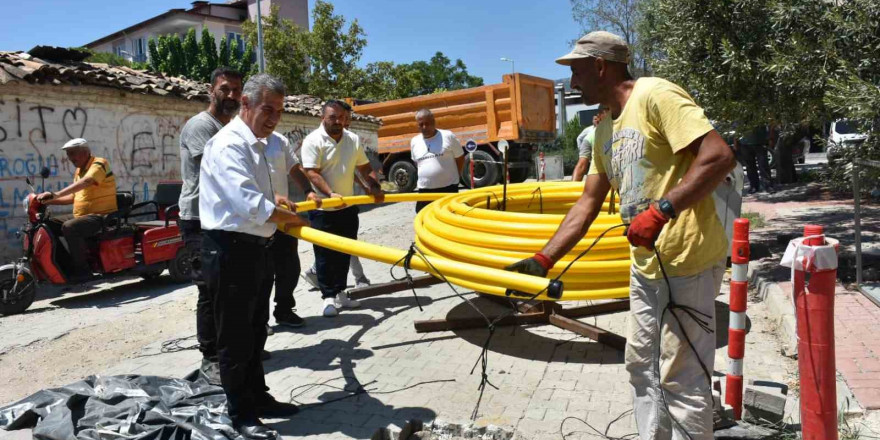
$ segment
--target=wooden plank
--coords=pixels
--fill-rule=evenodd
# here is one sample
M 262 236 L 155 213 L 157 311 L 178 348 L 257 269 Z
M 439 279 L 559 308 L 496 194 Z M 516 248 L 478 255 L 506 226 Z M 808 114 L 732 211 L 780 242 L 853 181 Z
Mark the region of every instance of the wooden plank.
M 603 329 L 557 314 L 553 314 L 549 316 L 549 322 L 553 325 L 570 331 L 621 351 L 625 349 L 626 341 L 624 337 Z
M 349 290 L 349 297 L 353 299 L 360 299 L 409 290 L 410 286 L 407 280 L 401 280 L 372 285 L 364 287 Z M 425 287 L 442 283 L 443 281 L 431 275 L 413 277 L 413 285 L 417 288 Z
M 519 91 L 520 86 L 519 83 L 520 74 L 513 74 L 513 80 L 510 84 L 510 92 L 512 97 L 515 97 L 513 104 L 511 107 L 511 116 L 512 132 L 514 139 L 510 140 L 515 140 L 520 138 L 520 127 L 521 125 L 520 120 L 522 116 L 522 97 Z
M 491 139 L 496 139 L 498 130 L 496 110 L 496 103 L 494 95 L 494 90 L 488 90 L 484 93 L 486 94 L 487 129 L 488 137 Z
M 577 318 L 589 316 L 596 316 L 629 310 L 630 308 L 629 300 L 627 300 L 610 302 L 587 306 L 560 309 L 558 313 L 563 316 L 576 319 Z
M 414 326 L 417 333 L 457 330 L 466 329 L 487 328 L 486 320 L 481 317 L 472 317 L 468 318 L 455 318 L 415 321 Z M 543 313 L 528 313 L 526 314 L 520 314 L 510 315 L 499 321 L 495 326 L 505 326 L 547 323 L 547 315 Z M 498 316 L 492 316 L 488 318 L 493 321 Z
M 447 102 L 463 103 L 471 99 L 480 100 L 484 95 L 486 90 L 497 88 L 507 88 L 505 84 L 493 84 L 490 85 L 435 94 L 419 96 L 358 106 L 354 106 L 354 111 L 358 113 L 380 116 L 397 113 L 408 108 L 413 108 L 417 109 L 422 107 L 447 106 Z

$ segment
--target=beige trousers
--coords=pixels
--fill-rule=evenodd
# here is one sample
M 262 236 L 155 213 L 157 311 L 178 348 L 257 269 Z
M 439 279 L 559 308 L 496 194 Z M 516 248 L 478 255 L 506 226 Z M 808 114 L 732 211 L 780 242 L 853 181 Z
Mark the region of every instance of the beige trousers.
M 633 393 L 634 412 L 640 438 L 644 440 L 692 439 L 696 440 L 713 439 L 713 402 L 710 383 L 696 355 L 711 375 L 714 369 L 715 341 L 715 314 L 714 301 L 719 292 L 725 265 L 720 263 L 696 275 L 670 278 L 673 302 L 700 312 L 692 314 L 703 321 L 712 332 L 707 332 L 682 307 L 666 309 L 670 296 L 670 290 L 664 279 L 651 280 L 632 268 L 630 297 L 631 311 L 625 358 Z M 685 331 L 695 349 L 690 348 L 681 331 Z M 666 404 L 659 390 L 660 385 L 665 392 Z M 675 420 L 670 419 L 669 412 Z

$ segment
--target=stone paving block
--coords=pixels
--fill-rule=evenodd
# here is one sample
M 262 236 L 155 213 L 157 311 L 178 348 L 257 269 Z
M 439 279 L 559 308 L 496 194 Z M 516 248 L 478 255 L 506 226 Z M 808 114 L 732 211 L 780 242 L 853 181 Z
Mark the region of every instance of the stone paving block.
M 756 422 L 762 419 L 774 423 L 781 422 L 784 416 L 785 410 L 786 397 L 782 393 L 780 389 L 768 387 L 751 385 L 747 385 L 744 390 L 743 396 L 744 418 Z

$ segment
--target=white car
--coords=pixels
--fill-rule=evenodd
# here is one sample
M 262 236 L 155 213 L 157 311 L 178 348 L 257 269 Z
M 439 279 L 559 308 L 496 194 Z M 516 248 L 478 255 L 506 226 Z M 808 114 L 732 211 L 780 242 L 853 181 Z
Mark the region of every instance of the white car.
M 840 156 L 842 151 L 849 148 L 854 148 L 865 140 L 868 136 L 857 131 L 857 122 L 850 120 L 841 119 L 836 121 L 831 124 L 827 141 L 826 155 L 829 160 Z

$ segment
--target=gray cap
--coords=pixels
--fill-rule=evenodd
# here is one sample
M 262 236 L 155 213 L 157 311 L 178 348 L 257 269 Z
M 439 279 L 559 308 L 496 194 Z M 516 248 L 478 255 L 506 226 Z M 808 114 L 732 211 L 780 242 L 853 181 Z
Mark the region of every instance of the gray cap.
M 63 145 L 62 150 L 66 150 L 74 148 L 88 146 L 87 140 L 82 138 L 74 138 Z
M 607 61 L 617 62 L 627 64 L 631 61 L 631 54 L 628 45 L 624 39 L 612 33 L 604 31 L 594 31 L 582 37 L 575 43 L 574 47 L 570 53 L 555 60 L 558 64 L 570 66 L 573 60 L 587 58 L 591 57 L 596 58 L 601 58 Z

